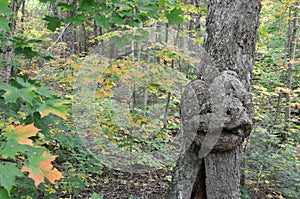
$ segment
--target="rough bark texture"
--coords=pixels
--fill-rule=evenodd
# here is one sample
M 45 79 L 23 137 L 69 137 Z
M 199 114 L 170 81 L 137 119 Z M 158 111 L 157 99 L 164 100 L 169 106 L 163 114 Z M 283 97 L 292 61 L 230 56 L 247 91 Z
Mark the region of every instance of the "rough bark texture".
M 253 1 L 245 0 L 211 0 L 209 4 L 209 10 L 206 27 L 207 27 L 207 36 L 205 42 L 205 48 L 214 61 L 219 71 L 231 70 L 236 72 L 239 75 L 240 79 L 244 84 L 247 90 L 249 90 L 251 85 L 251 72 L 253 68 L 254 59 L 257 36 L 257 30 L 259 23 L 260 0 L 251 0 Z
M 205 160 L 206 186 L 207 198 L 212 199 L 240 199 L 240 192 L 239 188 L 240 184 L 240 174 L 241 152 L 240 147 L 236 147 L 229 151 L 224 152 L 212 153 L 208 154 L 204 159 Z M 196 193 L 200 190 L 195 190 Z
M 10 19 L 10 25 L 9 23 L 10 31 L 9 33 L 6 33 L 8 37 L 6 44 L 6 46 L 1 49 L 3 53 L 2 54 L 2 59 L 5 63 L 6 64 L 4 67 L 0 67 L 0 82 L 8 82 L 10 78 L 13 66 L 11 65 L 13 54 L 13 44 L 11 40 L 13 40 L 15 31 L 18 13 L 20 6 L 23 4 L 24 0 L 20 0 L 16 1 L 11 1 L 10 3 L 10 7 L 11 9 L 14 13 L 14 15 L 12 19 Z
M 198 71 L 203 78 L 192 82 L 187 86 L 181 101 L 181 115 L 184 138 L 184 152 L 178 161 L 176 166 L 173 180 L 171 184 L 168 198 L 181 198 L 186 199 L 190 198 L 227 199 L 225 198 L 235 199 L 240 198 L 240 165 L 241 159 L 240 146 L 245 137 L 249 135 L 252 128 L 253 108 L 250 91 L 251 83 L 251 75 L 255 56 L 255 49 L 261 4 L 261 0 L 211 0 L 209 3 L 209 10 L 207 20 L 207 33 L 205 41 L 205 47 L 207 54 L 203 54 L 202 62 L 199 66 Z

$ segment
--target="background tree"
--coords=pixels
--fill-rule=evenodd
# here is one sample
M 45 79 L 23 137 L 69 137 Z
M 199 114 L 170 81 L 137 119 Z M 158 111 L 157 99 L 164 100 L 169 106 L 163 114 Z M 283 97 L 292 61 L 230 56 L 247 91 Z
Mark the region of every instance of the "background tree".
M 24 8 L 25 0 L 19 0 L 17 1 L 11 1 L 9 2 L 12 13 L 9 13 L 9 10 L 4 8 L 8 6 L 6 4 L 5 6 L 5 1 L 1 3 L 1 6 L 3 6 L 1 15 L 2 14 L 8 15 L 9 25 L 9 29 L 5 30 L 4 34 L 6 38 L 2 40 L 7 42 L 2 46 L 1 52 L 0 50 L 2 57 L 2 61 L 6 63 L 8 65 L 1 67 L 0 68 L 0 81 L 8 82 L 9 78 L 10 78 L 13 66 L 12 62 L 13 54 L 14 49 L 13 42 L 15 35 L 16 24 L 17 22 L 19 9 L 23 4 L 23 10 Z

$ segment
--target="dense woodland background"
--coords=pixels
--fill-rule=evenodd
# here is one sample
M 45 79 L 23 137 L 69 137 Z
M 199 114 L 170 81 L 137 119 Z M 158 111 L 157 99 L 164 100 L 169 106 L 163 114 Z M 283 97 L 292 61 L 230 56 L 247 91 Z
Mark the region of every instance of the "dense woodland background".
M 197 73 L 197 63 L 201 56 L 195 55 L 195 46 L 204 42 L 207 10 L 207 2 L 198 0 L 184 1 L 167 0 L 153 1 L 146 0 L 106 1 L 97 0 L 93 1 L 18 0 L 14 1 L 1 0 L 0 5 L 0 62 L 1 92 L 0 105 L 0 198 L 160 198 L 165 191 L 172 177 L 171 172 L 175 162 L 169 154 L 168 144 L 180 129 L 180 99 L 185 85 L 192 80 L 202 77 Z M 300 97 L 299 8 L 299 2 L 294 0 L 263 0 L 255 66 L 253 72 L 253 86 L 252 91 L 255 108 L 255 128 L 249 138 L 243 143 L 242 183 L 242 198 L 300 198 Z M 136 162 L 119 161 L 118 155 L 123 153 L 138 157 Z M 164 158 L 169 164 L 153 155 L 155 151 L 165 151 Z M 155 168 L 141 173 L 139 168 Z M 124 115 L 124 103 L 129 110 Z

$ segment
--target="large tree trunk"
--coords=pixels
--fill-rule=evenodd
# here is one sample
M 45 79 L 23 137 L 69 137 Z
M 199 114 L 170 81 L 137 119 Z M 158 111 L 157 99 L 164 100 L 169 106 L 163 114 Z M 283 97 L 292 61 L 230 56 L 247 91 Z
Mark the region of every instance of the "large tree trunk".
M 254 61 L 258 24 L 259 26 L 259 15 L 261 4 L 261 0 L 210 0 L 207 19 L 207 33 L 205 43 L 205 48 L 207 52 L 207 58 L 204 54 L 204 60 L 211 60 L 210 62 L 202 63 L 199 70 L 203 79 L 191 82 L 187 87 L 182 97 L 181 106 L 182 108 L 181 113 L 183 132 L 187 138 L 184 140 L 193 139 L 192 144 L 179 159 L 176 166 L 173 180 L 171 184 L 168 198 L 181 198 L 185 199 L 192 198 L 224 199 L 226 198 L 235 199 L 240 198 L 240 167 L 241 157 L 240 146 L 245 137 L 249 135 L 252 129 L 253 107 L 250 93 L 251 83 L 251 75 Z M 195 128 L 192 119 L 197 118 L 199 122 Z M 190 137 L 192 131 L 196 131 L 195 139 Z M 190 102 L 192 98 L 195 102 Z

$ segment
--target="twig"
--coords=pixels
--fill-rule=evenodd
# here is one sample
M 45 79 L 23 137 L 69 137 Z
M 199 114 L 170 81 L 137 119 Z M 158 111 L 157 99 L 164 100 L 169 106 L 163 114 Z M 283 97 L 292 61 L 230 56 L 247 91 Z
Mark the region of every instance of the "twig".
M 68 23 L 65 27 L 61 32 L 57 39 L 56 39 L 55 43 L 50 46 L 47 50 L 50 50 L 51 48 L 51 52 L 54 45 L 55 46 L 59 41 L 61 39 L 65 32 L 71 24 L 72 23 Z

